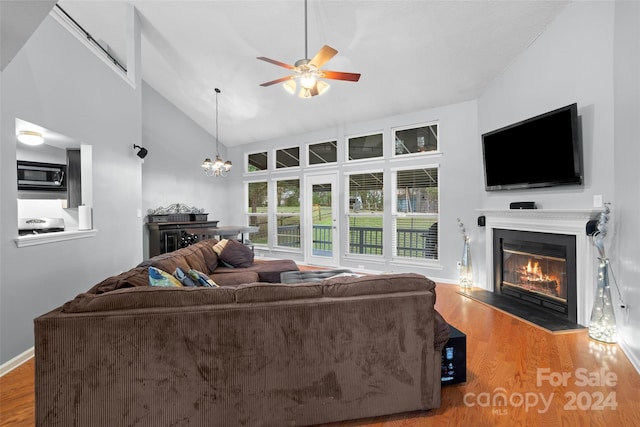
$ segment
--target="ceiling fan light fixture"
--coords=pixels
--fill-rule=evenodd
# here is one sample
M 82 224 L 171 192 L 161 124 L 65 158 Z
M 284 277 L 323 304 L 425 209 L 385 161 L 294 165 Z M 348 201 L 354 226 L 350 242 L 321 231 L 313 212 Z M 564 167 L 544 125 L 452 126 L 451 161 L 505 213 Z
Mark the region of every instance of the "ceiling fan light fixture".
M 284 83 L 283 84 L 284 89 L 290 94 L 293 95 L 295 95 L 297 87 L 296 83 L 294 79 L 291 79 Z
M 360 73 L 353 73 L 334 71 L 324 71 L 320 68 L 338 53 L 337 50 L 327 45 L 322 46 L 313 58 L 308 59 L 308 45 L 307 41 L 308 37 L 307 26 L 307 0 L 304 3 L 305 53 L 305 57 L 297 61 L 292 65 L 265 57 L 257 57 L 257 59 L 285 68 L 292 71 L 291 75 L 260 84 L 264 88 L 278 83 L 282 83 L 285 90 L 290 94 L 294 95 L 297 93 L 298 97 L 305 99 L 324 93 L 330 86 L 318 79 L 322 78 L 355 82 L 359 81 Z
M 311 97 L 311 92 L 309 89 L 305 88 L 301 88 L 299 94 L 297 95 L 301 98 L 306 99 Z
M 316 84 L 317 80 L 315 75 L 313 73 L 309 72 L 301 75 L 300 79 L 300 83 L 302 87 L 309 90 L 313 88 Z
M 327 83 L 321 80 L 318 80 L 316 87 L 319 96 L 327 92 L 330 87 L 331 86 Z

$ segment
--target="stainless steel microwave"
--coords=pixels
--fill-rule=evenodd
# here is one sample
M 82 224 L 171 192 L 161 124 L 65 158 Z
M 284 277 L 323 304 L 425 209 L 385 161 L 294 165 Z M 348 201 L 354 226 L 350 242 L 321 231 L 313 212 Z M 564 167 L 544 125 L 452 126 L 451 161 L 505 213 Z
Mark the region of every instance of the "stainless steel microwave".
M 17 174 L 18 190 L 56 191 L 66 191 L 67 187 L 66 182 L 66 165 L 62 164 L 57 164 L 37 162 L 21 161 L 17 161 Z

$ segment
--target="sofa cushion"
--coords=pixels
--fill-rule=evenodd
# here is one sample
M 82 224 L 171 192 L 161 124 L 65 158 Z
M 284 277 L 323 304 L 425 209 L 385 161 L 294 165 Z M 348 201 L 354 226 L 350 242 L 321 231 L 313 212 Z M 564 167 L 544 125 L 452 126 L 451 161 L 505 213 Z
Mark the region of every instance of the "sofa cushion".
M 370 275 L 359 277 L 340 276 L 326 279 L 321 282 L 323 285 L 323 295 L 329 297 L 348 297 L 364 295 L 377 294 L 431 290 L 435 290 L 435 282 L 422 275 L 414 273 L 400 273 L 396 274 L 390 274 Z
M 281 260 L 254 260 L 254 263 L 246 269 L 258 273 L 261 282 L 267 282 L 276 283 L 280 282 L 280 274 L 285 271 L 289 271 L 300 270 L 294 260 L 287 259 L 283 259 Z
M 214 244 L 218 242 L 214 239 L 204 241 L 197 245 L 199 248 L 203 256 L 203 258 L 207 268 L 206 272 L 209 273 L 213 272 L 218 266 L 218 255 L 213 249 Z
M 220 286 L 233 286 L 243 284 L 256 282 L 260 281 L 258 273 L 252 271 L 248 271 L 238 270 L 237 272 L 229 273 L 221 273 L 215 272 L 210 274 L 209 276 L 214 282 Z
M 339 275 L 350 275 L 354 277 L 358 277 L 362 275 L 355 274 L 354 275 L 350 269 L 332 269 L 328 270 L 286 271 L 280 274 L 280 283 L 320 282 L 325 279 Z
M 63 304 L 61 311 L 68 313 L 95 312 L 152 308 L 161 308 L 195 306 L 228 304 L 235 303 L 235 288 L 187 287 L 147 287 L 121 289 L 106 293 L 98 294 L 91 294 L 85 293 L 78 295 L 75 299 Z
M 292 300 L 297 299 L 322 298 L 322 292 L 321 285 L 314 283 L 291 284 L 271 283 L 251 283 L 238 286 L 236 289 L 236 303 L 251 303 Z
M 175 271 L 178 267 L 186 272 L 192 268 L 190 264 L 185 257 L 176 251 L 173 252 L 162 254 L 152 258 L 149 261 L 149 265 L 164 271 L 171 272 Z
M 205 272 L 208 271 L 208 266 L 205 260 L 205 258 L 200 246 L 198 245 L 191 245 L 174 252 L 174 255 L 185 257 L 184 258 L 190 268 L 196 270 Z M 173 272 L 175 270 L 165 270 Z M 187 270 L 183 270 L 186 272 Z
M 252 265 L 254 258 L 254 253 L 249 247 L 235 240 L 228 240 L 227 243 L 219 255 L 219 259 L 223 262 L 235 268 L 244 268 L 249 267 Z
M 100 294 L 119 289 L 145 286 L 149 286 L 148 273 L 147 267 L 137 267 L 118 275 L 109 277 L 100 282 L 87 291 L 88 294 Z

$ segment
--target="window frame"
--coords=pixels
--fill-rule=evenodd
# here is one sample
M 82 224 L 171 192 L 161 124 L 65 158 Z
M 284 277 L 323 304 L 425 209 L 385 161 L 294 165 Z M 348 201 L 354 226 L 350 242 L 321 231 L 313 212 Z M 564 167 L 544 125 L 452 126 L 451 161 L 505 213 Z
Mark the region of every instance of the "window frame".
M 270 243 L 269 228 L 270 207 L 269 188 L 269 181 L 266 179 L 260 179 L 258 180 L 244 181 L 245 194 L 244 211 L 245 209 L 246 223 L 252 225 L 250 220 L 252 216 L 263 217 L 266 219 L 267 229 L 266 231 L 267 239 L 266 243 L 259 243 L 252 241 L 255 246 L 262 247 L 268 247 Z M 250 185 L 256 183 L 265 183 L 267 192 L 266 197 L 267 200 L 266 213 L 255 213 L 249 212 L 250 206 L 249 208 Z
M 439 120 L 432 120 L 432 121 L 390 128 L 392 144 L 391 151 L 391 159 L 408 159 L 423 156 L 430 156 L 438 154 L 441 154 L 440 145 L 441 129 Z M 396 137 L 396 133 L 402 131 L 421 128 L 422 127 L 435 126 L 437 127 L 437 145 L 436 150 L 430 151 L 417 152 L 402 154 L 396 154 L 395 145 Z
M 270 169 L 269 164 L 269 150 L 256 150 L 258 151 L 245 152 L 244 157 L 244 174 L 264 174 L 268 173 Z M 262 154 L 262 153 L 266 154 L 267 159 L 266 160 L 266 169 L 260 170 L 250 171 L 249 168 L 250 164 L 249 159 L 250 156 L 256 154 Z
M 299 145 L 290 146 L 281 148 L 273 148 L 273 162 L 272 167 L 273 171 L 288 171 L 301 168 L 301 154 L 302 150 L 301 150 Z M 293 149 L 298 148 L 298 164 L 294 166 L 288 166 L 278 167 L 278 152 Z
M 344 164 L 354 164 L 366 162 L 377 162 L 385 160 L 385 134 L 384 130 L 375 130 L 377 131 L 366 132 L 355 134 L 345 136 L 344 159 L 345 159 Z M 355 159 L 350 159 L 349 153 L 350 151 L 350 140 L 352 139 L 365 137 L 379 135 L 381 136 L 381 145 L 382 153 L 380 156 Z
M 426 264 L 430 267 L 439 267 L 441 263 L 440 255 L 441 253 L 440 227 L 437 228 L 436 258 L 418 257 L 403 256 L 398 255 L 397 240 L 397 218 L 435 218 L 435 222 L 441 224 L 441 182 L 440 178 L 441 172 L 441 167 L 440 163 L 430 163 L 421 166 L 414 165 L 398 166 L 391 168 L 391 189 L 392 199 L 390 205 L 389 217 L 391 222 L 391 255 L 390 262 L 396 264 Z M 421 169 L 435 169 L 438 171 L 437 197 L 438 197 L 438 209 L 437 213 L 408 213 L 398 212 L 397 199 L 397 179 L 399 171 L 403 171 Z
M 306 167 L 313 168 L 331 167 L 335 167 L 339 165 L 339 144 L 338 139 L 330 139 L 328 140 L 305 143 L 306 161 Z M 311 164 L 311 156 L 310 152 L 311 146 L 316 145 L 323 144 L 327 144 L 329 143 L 335 143 L 335 148 L 336 160 L 333 162 Z
M 271 200 L 273 208 L 273 210 L 270 209 L 269 215 L 273 218 L 273 225 L 269 231 L 269 235 L 273 248 L 283 251 L 302 253 L 303 248 L 302 223 L 303 218 L 302 211 L 302 181 L 301 177 L 296 175 L 297 176 L 281 177 L 275 177 L 270 180 L 271 186 L 273 187 Z M 298 181 L 298 213 L 279 213 L 278 210 L 279 203 L 278 196 L 278 182 L 283 181 Z M 294 216 L 298 217 L 298 227 L 299 225 L 298 235 L 299 239 L 298 246 L 292 246 L 280 245 L 278 240 L 278 219 L 282 216 Z
M 385 224 L 387 212 L 385 208 L 385 201 L 387 196 L 385 192 L 385 176 L 384 169 L 381 165 L 378 169 L 345 171 L 343 175 L 344 183 L 344 215 L 345 219 L 344 234 L 344 253 L 345 257 L 354 259 L 358 258 L 372 260 L 384 259 L 387 248 L 384 241 L 385 235 Z M 383 209 L 380 214 L 366 213 L 352 213 L 350 210 L 350 176 L 355 175 L 375 174 L 373 173 L 381 173 L 383 181 L 382 192 L 383 190 Z M 380 254 L 371 254 L 351 252 L 351 235 L 350 218 L 376 218 L 379 217 L 381 221 L 382 246 Z

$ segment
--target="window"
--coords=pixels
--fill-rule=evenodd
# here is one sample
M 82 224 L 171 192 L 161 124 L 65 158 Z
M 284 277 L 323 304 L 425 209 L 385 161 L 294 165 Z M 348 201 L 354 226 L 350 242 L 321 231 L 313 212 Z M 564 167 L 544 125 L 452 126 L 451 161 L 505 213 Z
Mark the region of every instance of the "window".
M 253 243 L 261 245 L 268 245 L 268 186 L 266 181 L 261 181 L 259 182 L 252 182 L 248 183 L 248 207 L 247 205 L 248 221 L 249 225 L 258 227 L 259 231 L 251 235 Z
M 308 145 L 308 157 L 309 165 L 315 165 L 335 163 L 337 162 L 337 141 L 329 141 L 331 142 L 326 142 L 311 144 Z
M 300 248 L 300 183 L 299 179 L 292 179 L 288 180 L 280 180 L 276 181 L 276 187 L 277 207 L 275 216 L 276 218 L 276 245 L 291 248 Z
M 438 259 L 438 235 L 439 203 L 438 166 L 425 168 L 401 170 L 395 171 L 395 196 L 393 217 L 394 235 L 394 255 L 400 257 Z
M 348 229 L 349 243 L 348 252 L 352 254 L 383 255 L 383 219 L 384 207 L 383 172 L 372 172 L 347 175 L 348 183 L 349 206 L 348 215 Z
M 268 167 L 268 153 L 266 152 L 257 153 L 249 154 L 247 158 L 248 162 L 247 163 L 247 172 L 267 171 Z
M 350 138 L 348 140 L 348 160 L 354 160 L 376 158 L 381 158 L 383 155 L 383 135 L 381 134 L 376 134 Z
M 400 129 L 394 130 L 395 150 L 395 156 L 417 153 L 433 152 L 438 150 L 438 124 L 433 124 L 415 128 Z
M 294 167 L 300 166 L 299 155 L 300 150 L 299 147 L 291 147 L 293 148 L 281 149 L 276 150 L 276 169 Z

